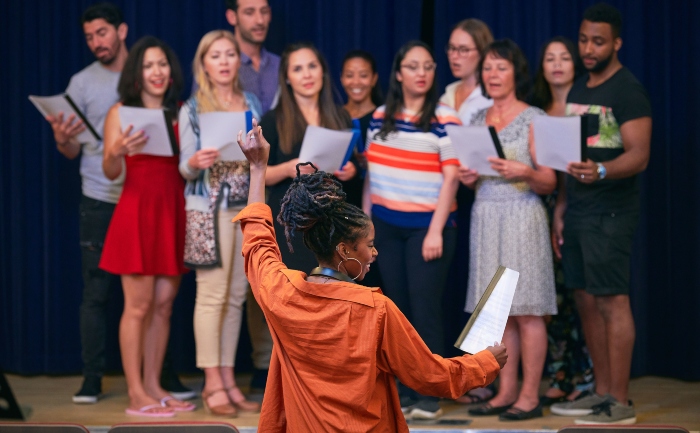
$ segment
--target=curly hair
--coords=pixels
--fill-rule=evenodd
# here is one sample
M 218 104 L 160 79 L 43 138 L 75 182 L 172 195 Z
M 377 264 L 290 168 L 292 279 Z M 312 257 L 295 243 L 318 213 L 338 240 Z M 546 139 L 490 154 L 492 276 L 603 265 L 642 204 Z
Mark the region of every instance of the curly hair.
M 305 246 L 311 250 L 319 261 L 329 261 L 333 258 L 336 245 L 341 241 L 353 243 L 362 237 L 367 235 L 370 224 L 370 219 L 361 209 L 345 201 L 346 196 L 339 181 L 334 178 L 330 173 L 319 171 L 311 162 L 297 164 L 297 174 L 281 202 L 281 210 L 276 220 L 283 226 L 289 250 L 293 252 L 291 241 L 295 231 L 302 232 Z M 300 174 L 299 166 L 310 165 L 317 171 L 311 174 Z

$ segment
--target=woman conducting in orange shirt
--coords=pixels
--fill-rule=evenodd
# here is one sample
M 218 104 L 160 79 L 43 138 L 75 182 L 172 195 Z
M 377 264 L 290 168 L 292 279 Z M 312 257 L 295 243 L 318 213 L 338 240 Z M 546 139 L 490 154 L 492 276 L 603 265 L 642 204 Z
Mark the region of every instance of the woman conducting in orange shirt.
M 322 172 L 297 176 L 284 197 L 278 220 L 284 228 L 288 244 L 295 231 L 303 232 L 304 243 L 315 255 L 320 265 L 308 274 L 287 268 L 282 262 L 275 236 L 270 208 L 264 204 L 264 188 L 269 146 L 254 120 L 254 129 L 244 137 L 239 133 L 238 141 L 250 164 L 250 183 L 248 205 L 233 220 L 241 222 L 244 239 L 243 251 L 246 271 L 252 290 L 266 317 L 274 342 L 267 386 L 258 428 L 258 432 L 299 431 L 317 432 L 334 431 L 409 431 L 400 408 L 395 379 L 424 394 L 455 399 L 474 387 L 483 387 L 494 380 L 507 360 L 506 348 L 498 344 L 474 355 L 446 359 L 431 353 L 412 326 L 391 300 L 384 296 L 379 289 L 357 285 L 353 280 L 362 280 L 378 253 L 373 245 L 374 228 L 370 219 L 358 208 L 345 202 L 345 195 L 339 183 L 332 175 Z

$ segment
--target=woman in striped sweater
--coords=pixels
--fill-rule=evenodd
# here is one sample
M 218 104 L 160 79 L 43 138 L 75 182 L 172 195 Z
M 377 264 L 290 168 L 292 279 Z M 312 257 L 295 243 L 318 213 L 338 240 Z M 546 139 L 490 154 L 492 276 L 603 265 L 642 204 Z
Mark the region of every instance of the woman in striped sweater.
M 363 207 L 366 213 L 371 214 L 376 230 L 376 246 L 383 251 L 383 257 L 377 261 L 384 280 L 384 291 L 408 318 L 433 353 L 443 354 L 442 296 L 448 270 L 456 245 L 456 205 L 455 196 L 458 185 L 458 160 L 444 128 L 446 124 L 460 124 L 457 113 L 449 107 L 438 104 L 437 84 L 435 80 L 435 63 L 429 47 L 420 41 L 411 41 L 400 48 L 394 59 L 386 105 L 378 108 L 373 115 L 367 136 L 368 175 L 366 179 Z M 420 419 L 432 419 L 442 414 L 436 397 L 422 396 L 402 385 L 400 392 L 402 410 L 407 416 Z

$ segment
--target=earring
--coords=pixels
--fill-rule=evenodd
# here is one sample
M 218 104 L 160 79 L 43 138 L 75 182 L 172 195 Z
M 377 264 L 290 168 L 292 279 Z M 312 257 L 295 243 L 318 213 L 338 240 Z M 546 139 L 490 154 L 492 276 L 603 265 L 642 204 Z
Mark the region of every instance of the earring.
M 340 262 L 339 261 L 337 269 L 339 273 L 340 271 L 340 266 L 346 261 L 353 260 L 357 262 L 360 266 L 360 270 L 358 274 L 353 278 L 352 279 L 353 281 L 357 279 L 362 273 L 362 269 L 363 265 L 362 264 L 358 259 L 351 257 L 348 258 L 344 259 Z M 343 266 L 346 270 L 347 272 L 347 268 L 344 264 Z

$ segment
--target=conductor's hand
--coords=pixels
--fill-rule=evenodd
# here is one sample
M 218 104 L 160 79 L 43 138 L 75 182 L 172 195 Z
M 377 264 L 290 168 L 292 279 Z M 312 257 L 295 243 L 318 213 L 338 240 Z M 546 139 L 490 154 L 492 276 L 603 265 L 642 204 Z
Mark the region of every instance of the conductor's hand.
M 498 363 L 501 370 L 505 365 L 507 361 L 508 356 L 505 345 L 495 342 L 494 346 L 490 346 L 484 349 L 492 353 Z
M 65 146 L 68 142 L 86 129 L 81 119 L 76 119 L 76 115 L 72 114 L 64 120 L 64 115 L 62 111 L 56 116 L 47 116 L 46 118 L 53 130 L 55 140 L 59 146 Z
M 253 129 L 247 133 L 244 142 L 243 135 L 243 131 L 239 131 L 237 140 L 240 147 L 250 164 L 252 168 L 263 169 L 267 167 L 270 149 L 270 145 L 264 137 L 262 132 L 262 128 L 258 125 L 257 120 L 253 119 Z

